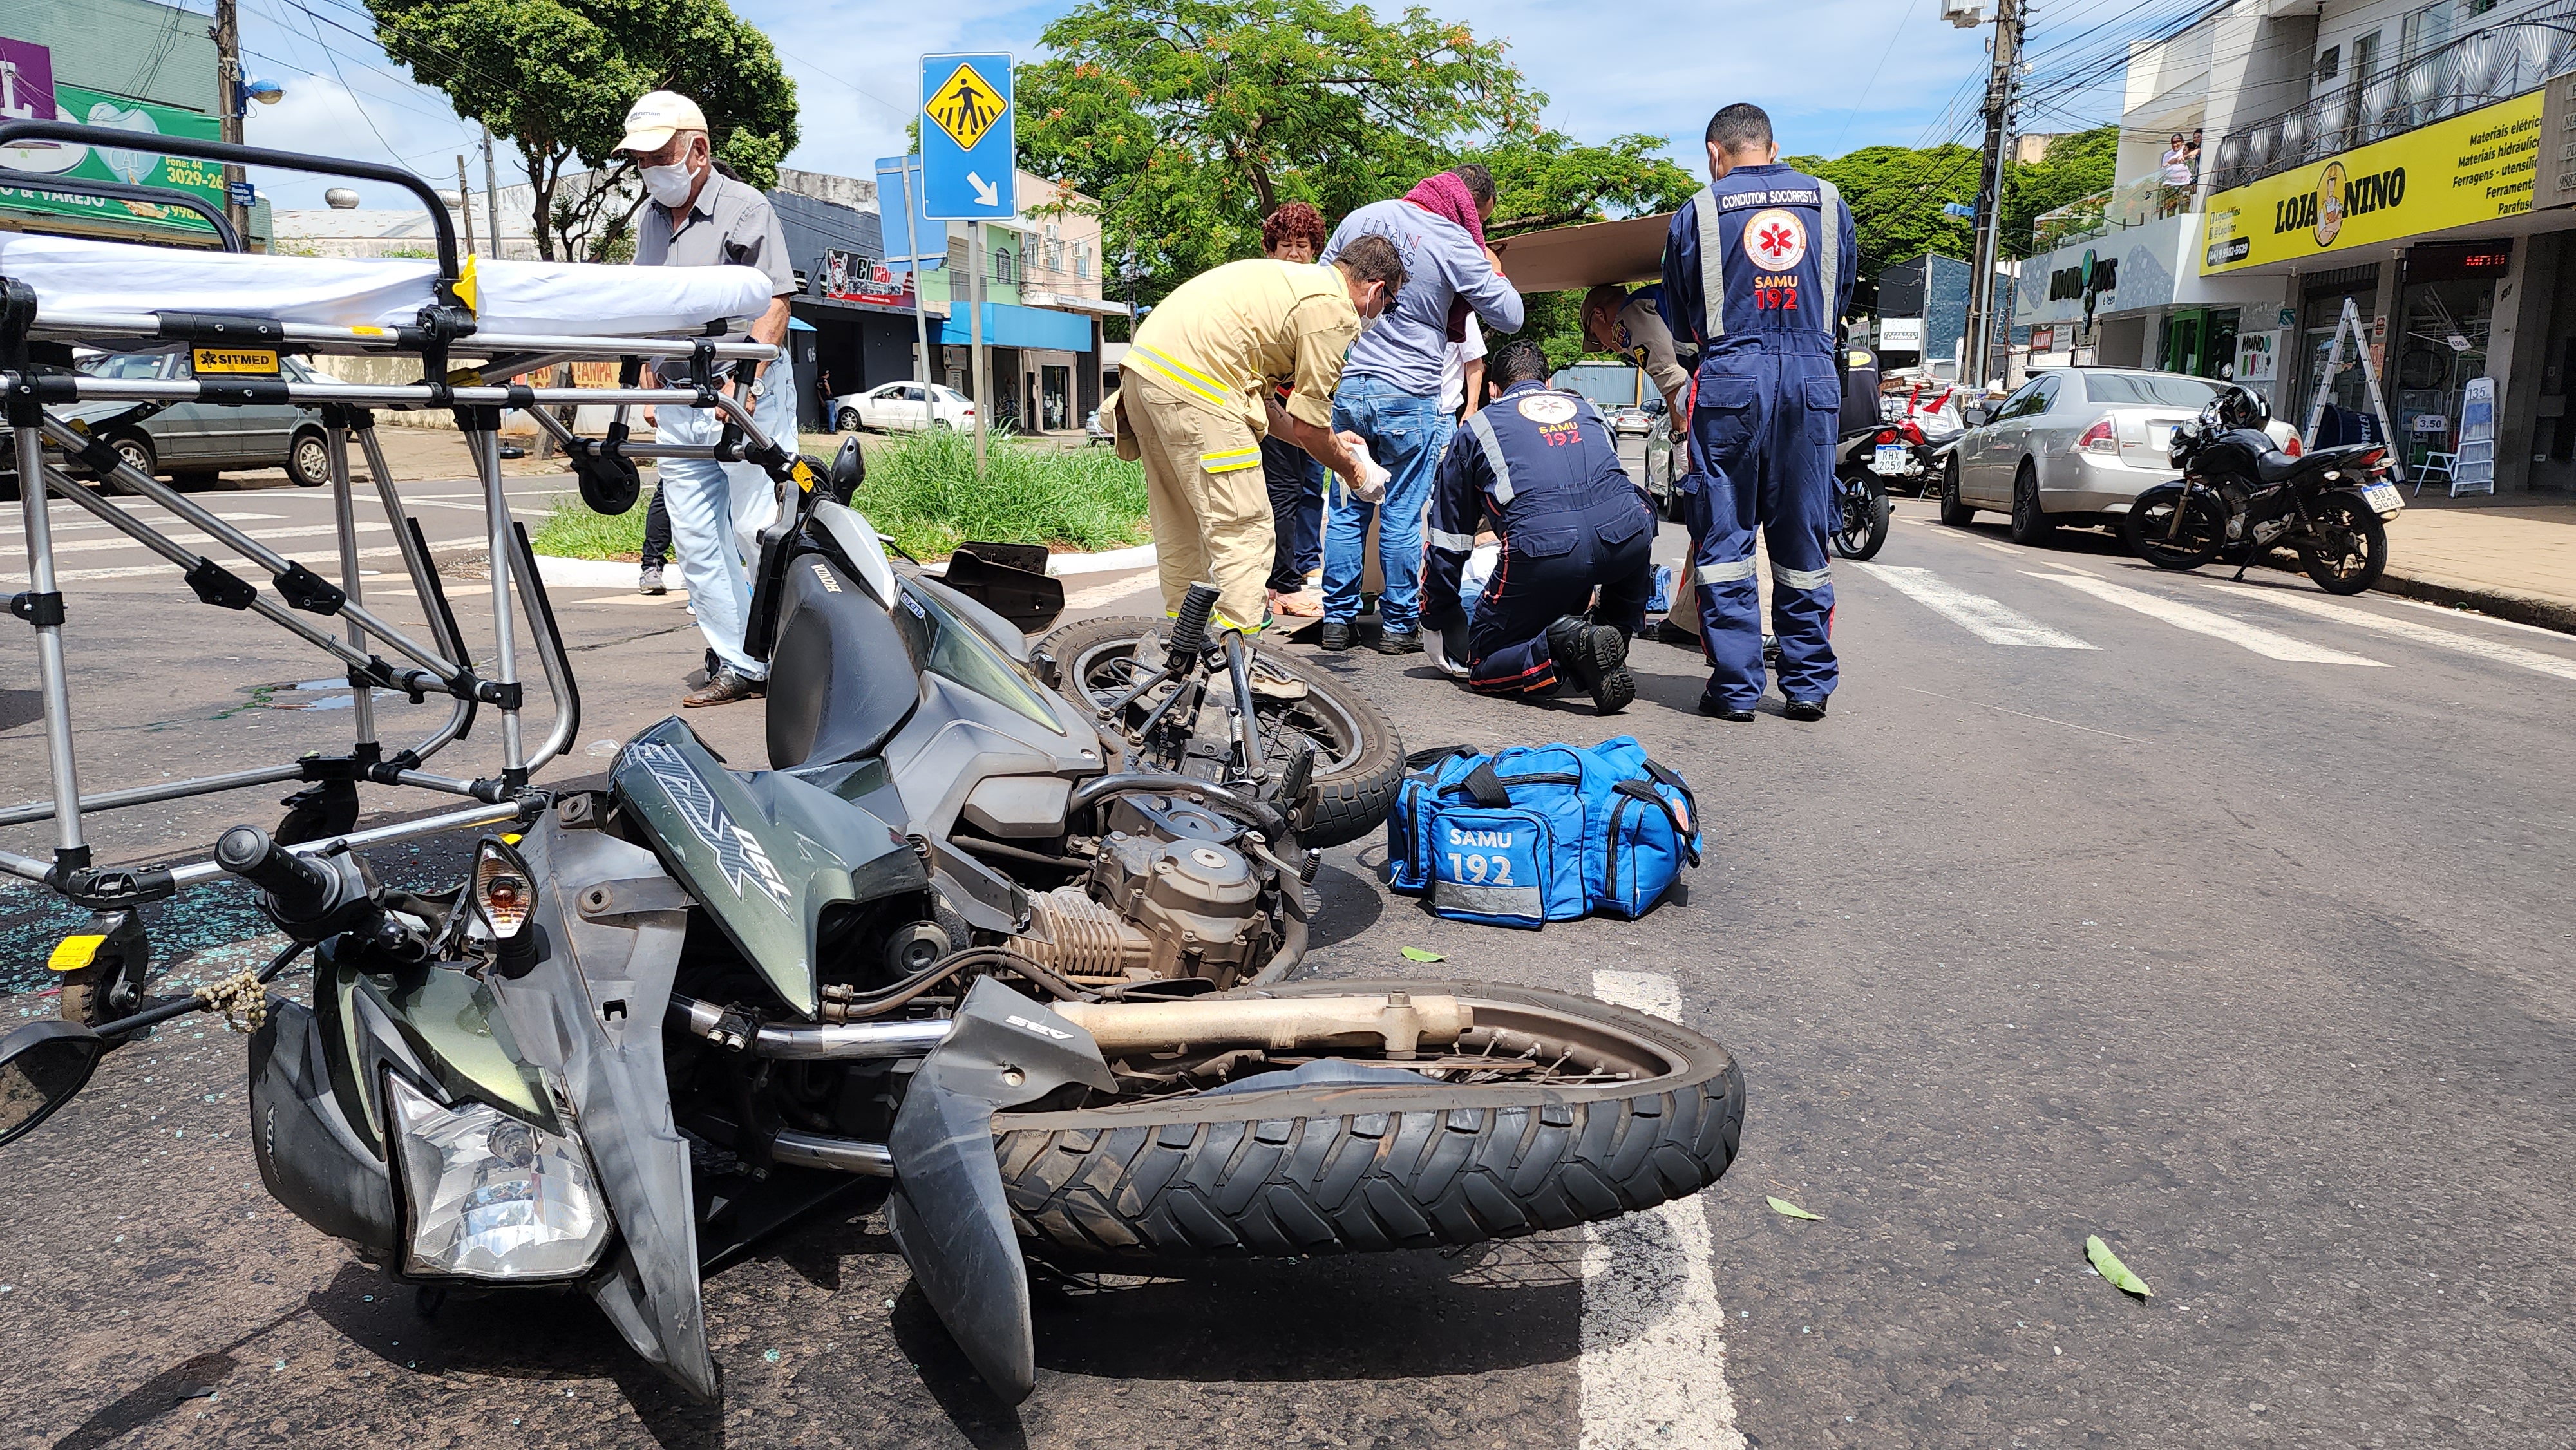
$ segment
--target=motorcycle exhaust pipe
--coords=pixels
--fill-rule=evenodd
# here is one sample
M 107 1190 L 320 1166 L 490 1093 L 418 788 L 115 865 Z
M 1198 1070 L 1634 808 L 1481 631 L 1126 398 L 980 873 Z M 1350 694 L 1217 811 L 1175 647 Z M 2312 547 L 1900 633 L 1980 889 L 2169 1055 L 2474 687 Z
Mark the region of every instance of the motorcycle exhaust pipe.
M 1416 995 L 1398 990 L 1382 995 L 1269 999 L 1206 999 L 1164 1002 L 1050 1004 L 1052 1011 L 1090 1034 L 1104 1055 L 1226 1045 L 1253 1046 L 1283 1051 L 1316 1046 L 1380 1044 L 1390 1057 L 1407 1057 L 1423 1044 L 1449 1046 L 1474 1025 L 1473 1010 L 1453 995 Z

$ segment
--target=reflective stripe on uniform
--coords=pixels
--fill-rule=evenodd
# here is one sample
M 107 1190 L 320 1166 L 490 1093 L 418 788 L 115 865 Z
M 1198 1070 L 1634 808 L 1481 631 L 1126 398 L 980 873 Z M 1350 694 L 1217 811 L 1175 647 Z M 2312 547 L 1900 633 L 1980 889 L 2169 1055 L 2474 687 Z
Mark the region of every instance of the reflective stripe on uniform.
M 1430 540 L 1434 547 L 1455 552 L 1471 553 L 1476 545 L 1472 535 L 1449 533 L 1434 529 L 1428 531 Z
M 1775 564 L 1772 571 L 1775 584 L 1802 590 L 1814 590 L 1826 584 L 1829 576 L 1827 567 L 1808 570 L 1791 568 Z M 1747 578 L 1751 573 L 1751 564 L 1748 560 L 1746 566 Z
M 1508 505 L 1515 495 L 1507 463 L 1498 437 L 1480 410 L 1466 418 L 1467 425 L 1477 438 L 1494 478 L 1491 492 L 1496 505 Z
M 1257 445 L 1252 447 L 1223 450 L 1201 454 L 1199 458 L 1200 468 L 1211 474 L 1220 474 L 1260 466 L 1262 453 Z
M 1126 357 L 1142 367 L 1148 373 L 1210 403 L 1224 407 L 1230 400 L 1227 390 L 1215 380 L 1150 349 L 1131 345 Z
M 1830 310 L 1837 296 L 1839 228 L 1838 222 L 1839 192 L 1832 182 L 1816 177 L 1820 195 L 1820 226 L 1817 249 L 1822 299 Z
M 1756 568 L 1754 560 L 1749 557 L 1743 560 L 1701 565 L 1696 570 L 1696 581 L 1703 584 L 1715 584 L 1749 580 L 1755 578 Z
M 1705 316 L 1702 342 L 1713 342 L 1726 335 L 1723 314 L 1725 295 L 1722 237 L 1713 187 L 1704 187 L 1692 200 L 1699 236 L 1699 254 Z

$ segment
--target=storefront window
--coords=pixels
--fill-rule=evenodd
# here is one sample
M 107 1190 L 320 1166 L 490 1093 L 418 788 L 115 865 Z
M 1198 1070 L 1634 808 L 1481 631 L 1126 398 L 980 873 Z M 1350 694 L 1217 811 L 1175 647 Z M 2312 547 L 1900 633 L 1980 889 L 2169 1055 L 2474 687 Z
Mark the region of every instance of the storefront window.
M 2288 395 L 2298 399 L 2297 412 L 2285 416 L 2304 428 L 2321 381 L 2325 379 L 2327 361 L 2347 298 L 2355 304 L 2362 336 L 2345 344 L 2343 359 L 2346 365 L 2332 378 L 2326 401 L 2333 406 L 2357 412 L 2370 412 L 2369 394 L 2362 370 L 2351 365 L 2358 349 L 2367 349 L 2369 326 L 2375 315 L 2376 295 L 2374 289 L 2313 295 L 2306 297 L 2301 317 L 2303 337 L 2302 368 L 2297 391 Z
M 2426 452 L 2454 452 L 2467 381 L 2484 374 L 2492 323 L 2494 283 L 2488 278 L 2411 283 L 2404 290 L 2401 339 L 2394 351 L 2395 392 L 2391 400 L 2398 425 L 2407 435 L 2410 461 L 2419 461 Z

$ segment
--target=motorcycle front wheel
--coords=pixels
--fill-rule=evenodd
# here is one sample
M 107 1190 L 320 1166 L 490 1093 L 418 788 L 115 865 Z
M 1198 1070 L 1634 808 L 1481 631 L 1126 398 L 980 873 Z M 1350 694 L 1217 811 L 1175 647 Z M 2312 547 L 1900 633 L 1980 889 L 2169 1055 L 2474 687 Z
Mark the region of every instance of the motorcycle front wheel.
M 1863 478 L 1839 480 L 1838 498 L 1839 520 L 1831 539 L 1837 554 L 1859 562 L 1873 557 L 1885 543 L 1891 526 L 1892 502 L 1884 487 L 1874 480 Z
M 2141 494 L 2123 519 L 2122 533 L 2132 552 L 2156 567 L 2177 571 L 2191 571 L 2216 556 L 2225 543 L 2225 521 L 2216 504 L 2206 494 L 2186 494 L 2176 485 L 2164 485 Z M 2176 528 L 2178 509 L 2182 515 Z
M 2385 527 L 2375 510 L 2348 495 L 2326 494 L 2313 505 L 2314 533 L 2299 540 L 2297 546 L 2305 571 L 2328 594 L 2351 595 L 2367 591 L 2379 580 L 2386 566 L 2387 542 Z
M 1389 814 L 1405 768 L 1405 750 L 1391 722 L 1375 704 L 1328 673 L 1285 653 L 1254 646 L 1251 659 L 1265 764 L 1274 772 L 1286 767 L 1300 743 L 1312 745 L 1315 755 L 1306 799 L 1310 804 L 1296 813 L 1299 840 L 1312 849 L 1343 844 L 1377 831 Z M 1112 617 L 1068 624 L 1047 636 L 1036 651 L 1055 661 L 1055 683 L 1068 695 L 1098 708 L 1112 704 L 1144 674 L 1136 658 L 1162 659 L 1162 619 Z M 1142 725 L 1151 700 L 1130 707 L 1125 729 Z
M 1122 1072 L 1122 1101 L 1070 1111 L 998 1113 L 992 1123 L 1011 1211 L 1035 1253 L 1077 1261 L 1274 1257 L 1456 1246 L 1614 1217 L 1692 1193 L 1718 1179 L 1738 1152 L 1744 1109 L 1743 1075 L 1724 1047 L 1676 1023 L 1584 997 L 1484 983 L 1326 981 L 1275 985 L 1234 995 L 1285 997 L 1405 992 L 1455 995 L 1471 1008 L 1476 1023 L 1457 1044 L 1396 1062 L 1381 1052 L 1333 1048 L 1330 1058 L 1350 1066 L 1291 1082 L 1284 1063 L 1208 1092 Z

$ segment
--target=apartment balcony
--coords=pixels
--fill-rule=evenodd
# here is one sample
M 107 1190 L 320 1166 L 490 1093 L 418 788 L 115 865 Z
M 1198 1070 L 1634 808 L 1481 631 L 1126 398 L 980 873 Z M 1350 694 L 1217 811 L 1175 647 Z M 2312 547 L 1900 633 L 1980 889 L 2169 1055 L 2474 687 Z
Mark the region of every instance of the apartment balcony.
M 2217 144 L 2207 180 L 2219 192 L 2454 117 L 2538 88 L 2554 75 L 2576 65 L 2576 0 L 2565 1 L 2487 25 L 2447 44 L 2319 95 L 2288 111 L 2227 133 Z

